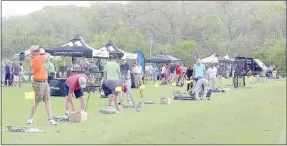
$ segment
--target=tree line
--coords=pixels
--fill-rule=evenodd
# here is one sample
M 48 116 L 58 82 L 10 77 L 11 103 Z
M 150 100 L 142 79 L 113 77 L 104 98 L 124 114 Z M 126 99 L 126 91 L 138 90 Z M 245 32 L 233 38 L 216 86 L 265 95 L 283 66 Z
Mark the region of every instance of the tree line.
M 119 48 L 127 52 L 133 52 L 138 49 L 142 51 L 145 56 L 149 57 L 151 47 L 151 55 L 155 55 L 162 51 L 168 52 L 174 56 L 184 60 L 187 63 L 191 63 L 190 55 L 192 51 L 197 51 L 201 59 L 215 53 L 223 56 L 227 54 L 232 57 L 241 56 L 255 57 L 261 60 L 267 65 L 273 64 L 281 70 L 286 70 L 286 2 L 282 1 L 247 1 L 245 2 L 227 1 L 135 1 L 126 4 L 116 3 L 94 2 L 88 7 L 80 7 L 72 5 L 66 6 L 48 6 L 39 11 L 34 12 L 28 15 L 2 18 L 2 56 L 10 56 L 26 49 L 35 44 L 41 45 L 52 46 L 64 43 L 77 34 L 81 35 L 88 44 L 96 49 L 100 47 L 109 40 L 113 40 Z

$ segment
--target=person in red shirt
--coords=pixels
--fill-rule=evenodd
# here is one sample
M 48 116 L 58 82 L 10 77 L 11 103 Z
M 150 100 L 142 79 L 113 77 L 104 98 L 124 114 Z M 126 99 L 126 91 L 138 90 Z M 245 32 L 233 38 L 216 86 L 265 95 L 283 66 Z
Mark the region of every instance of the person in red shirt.
M 181 74 L 181 67 L 178 63 L 175 68 L 176 70 L 176 81 L 177 83 Z
M 81 108 L 81 113 L 85 112 L 85 107 L 86 99 L 84 95 L 84 93 L 82 89 L 86 87 L 88 81 L 88 77 L 84 74 L 76 74 L 67 78 L 65 85 L 65 96 L 66 94 L 65 103 L 65 107 L 66 111 L 65 115 L 67 116 L 69 113 L 69 103 L 71 103 L 72 109 L 74 111 L 75 111 L 75 107 L 73 102 L 72 99 L 73 94 L 75 95 L 76 99 L 78 99 L 80 100 Z

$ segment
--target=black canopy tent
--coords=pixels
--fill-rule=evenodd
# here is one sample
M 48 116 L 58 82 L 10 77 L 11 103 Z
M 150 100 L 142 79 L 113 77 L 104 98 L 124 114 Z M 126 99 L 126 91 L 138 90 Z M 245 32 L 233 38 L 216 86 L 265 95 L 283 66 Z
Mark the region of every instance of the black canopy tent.
M 178 59 L 170 55 L 166 54 L 159 54 L 159 55 L 149 58 L 145 59 L 145 63 L 175 63 L 180 61 L 180 59 Z
M 79 57 L 83 57 L 92 58 L 93 56 L 93 51 L 94 49 L 86 44 L 82 38 L 78 35 L 71 39 L 66 43 L 65 44 L 54 47 L 48 48 L 45 49 L 46 52 L 51 54 L 53 56 L 64 56 Z
M 119 48 L 116 46 L 115 45 L 111 40 L 109 41 L 103 45 L 104 46 L 97 50 L 101 51 L 105 51 L 109 52 L 109 58 L 121 58 L 125 55 L 124 54 L 121 50 L 120 52 Z

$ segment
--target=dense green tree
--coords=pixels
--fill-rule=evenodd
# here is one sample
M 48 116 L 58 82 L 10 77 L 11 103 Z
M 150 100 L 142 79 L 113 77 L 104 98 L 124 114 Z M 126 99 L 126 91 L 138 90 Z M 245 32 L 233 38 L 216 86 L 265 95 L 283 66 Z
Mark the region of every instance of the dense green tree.
M 276 64 L 281 70 L 285 70 L 286 58 L 286 3 L 279 1 L 268 1 L 264 2 L 256 1 L 241 2 L 225 1 L 172 1 L 168 2 L 156 1 L 134 1 L 126 4 L 116 3 L 95 2 L 88 7 L 79 7 L 71 5 L 65 6 L 48 6 L 39 11 L 34 12 L 29 15 L 5 18 L 2 18 L 2 50 L 3 56 L 7 57 L 26 49 L 35 44 L 46 46 L 51 46 L 64 43 L 77 34 L 81 35 L 87 43 L 94 48 L 98 48 L 108 41 L 113 40 L 116 45 L 121 49 L 128 52 L 132 52 L 139 49 L 148 57 L 150 54 L 150 50 L 153 56 L 162 51 L 166 51 L 175 56 L 182 59 L 187 63 L 190 63 L 190 52 L 196 50 L 201 58 L 206 57 L 214 53 L 216 53 L 222 56 L 228 54 L 232 57 L 239 56 L 254 56 L 260 58 L 267 64 Z

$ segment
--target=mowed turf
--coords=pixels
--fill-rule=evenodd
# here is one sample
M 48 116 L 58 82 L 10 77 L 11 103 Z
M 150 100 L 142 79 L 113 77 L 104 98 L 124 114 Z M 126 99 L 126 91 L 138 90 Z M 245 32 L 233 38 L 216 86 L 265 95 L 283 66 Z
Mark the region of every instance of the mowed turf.
M 158 104 L 150 105 L 145 105 L 141 112 L 136 112 L 135 109 L 124 109 L 120 114 L 108 115 L 99 114 L 98 110 L 107 107 L 107 99 L 99 99 L 99 93 L 92 94 L 89 101 L 88 108 L 88 120 L 84 123 L 77 123 L 59 122 L 57 126 L 47 125 L 47 118 L 43 102 L 39 106 L 35 120 L 37 128 L 50 133 L 21 133 L 3 132 L 2 140 L 3 144 L 104 144 L 280 144 L 286 143 L 286 81 L 271 81 L 267 83 L 254 85 L 252 89 L 245 88 L 233 89 L 222 94 L 221 99 L 218 93 L 213 93 L 210 101 L 172 101 L 172 105 L 162 105 Z M 6 126 L 10 125 L 17 126 L 32 126 L 25 124 L 29 115 L 32 100 L 24 100 L 24 91 L 32 91 L 31 85 L 25 85 L 25 87 L 17 88 L 18 87 L 7 88 L 3 87 L 2 92 L 2 128 L 7 130 Z M 172 97 L 172 93 L 174 89 L 185 90 L 185 87 L 161 86 L 156 89 L 150 81 L 145 90 L 145 99 L 153 100 L 159 103 L 159 97 L 166 96 Z M 52 97 L 52 107 L 53 115 L 58 116 L 64 114 L 64 98 L 60 97 Z M 139 90 L 133 89 L 133 99 L 139 101 Z M 223 84 L 230 84 L 230 81 L 225 80 Z M 77 104 L 79 110 L 79 101 L 75 101 Z

